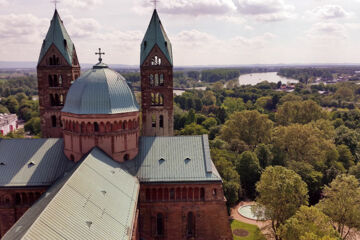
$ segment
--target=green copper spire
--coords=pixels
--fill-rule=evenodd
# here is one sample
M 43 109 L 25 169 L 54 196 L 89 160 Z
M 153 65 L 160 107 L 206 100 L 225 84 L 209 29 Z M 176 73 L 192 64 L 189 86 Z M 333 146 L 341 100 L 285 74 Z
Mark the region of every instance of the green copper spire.
M 141 54 L 140 65 L 142 65 L 148 56 L 155 45 L 157 45 L 161 50 L 166 57 L 172 66 L 173 64 L 172 47 L 169 38 L 168 38 L 159 18 L 159 17 L 155 8 L 151 20 L 144 38 L 141 44 Z
M 58 13 L 56 9 L 55 10 L 53 17 L 51 21 L 50 27 L 47 34 L 42 46 L 38 63 L 39 65 L 42 60 L 53 43 L 55 46 L 66 60 L 69 65 L 72 65 L 73 54 L 74 50 L 74 45 L 68 34 Z

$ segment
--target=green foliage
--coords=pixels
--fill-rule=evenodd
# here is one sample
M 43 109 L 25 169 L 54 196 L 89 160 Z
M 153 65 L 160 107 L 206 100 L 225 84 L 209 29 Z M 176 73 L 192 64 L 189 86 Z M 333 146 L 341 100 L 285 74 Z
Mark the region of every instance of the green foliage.
M 199 125 L 195 123 L 191 123 L 191 124 L 185 126 L 185 128 L 180 131 L 179 134 L 182 135 L 199 135 L 208 134 L 208 131 L 201 125 Z
M 203 70 L 201 74 L 201 80 L 205 82 L 216 82 L 222 80 L 230 80 L 236 78 L 237 78 L 240 76 L 240 72 L 239 70 L 229 69 L 215 69 L 211 70 Z
M 265 214 L 267 218 L 271 219 L 272 224 L 272 228 L 277 240 L 278 238 L 278 230 L 281 225 L 285 223 L 285 221 L 294 215 L 301 205 L 305 205 L 308 203 L 308 199 L 306 183 L 302 181 L 300 176 L 293 171 L 280 166 L 273 167 L 271 166 L 266 168 L 261 176 L 260 180 L 256 185 L 256 189 L 259 194 L 256 201 L 259 205 L 265 208 Z
M 222 106 L 225 110 L 228 116 L 235 112 L 239 112 L 246 109 L 245 103 L 244 103 L 243 99 L 239 98 L 226 97 L 223 102 Z
M 210 130 L 210 128 L 215 127 L 217 124 L 217 122 L 215 118 L 209 117 L 211 118 L 207 118 L 204 122 L 203 120 L 202 124 L 206 129 Z
M 359 144 L 360 140 L 360 133 L 355 130 L 350 129 L 344 126 L 341 126 L 336 129 L 336 133 L 335 142 L 338 146 L 343 144 L 349 147 L 349 148 L 351 152 L 355 157 L 358 161 L 360 158 L 360 148 Z
M 29 131 L 31 134 L 35 135 L 39 135 L 41 131 L 40 119 L 39 117 L 35 117 L 31 119 L 27 122 L 26 123 L 24 127 L 25 129 L 25 131 Z
M 354 176 L 350 175 L 338 175 L 335 180 L 331 182 L 330 186 L 326 186 L 323 192 L 324 197 L 318 205 L 320 209 L 336 223 L 334 226 L 337 230 L 342 238 L 343 239 L 349 239 L 349 232 L 353 229 L 360 230 L 360 183 Z
M 0 113 L 5 113 L 9 114 L 10 113 L 8 109 L 3 105 L 0 104 Z
M 279 234 L 283 240 L 291 240 L 304 239 L 309 240 L 308 236 L 311 234 L 311 239 L 323 239 L 324 237 L 335 239 L 333 240 L 339 239 L 339 236 L 332 226 L 330 218 L 328 217 L 318 209 L 314 207 L 301 206 L 294 216 L 293 216 L 286 221 L 285 224 L 281 226 L 279 230 Z
M 255 152 L 259 161 L 260 166 L 264 169 L 272 163 L 273 158 L 273 154 L 271 150 L 272 149 L 272 145 L 260 144 L 255 148 Z
M 237 229 L 239 229 L 246 230 L 249 234 L 248 236 L 244 237 L 237 236 L 233 235 L 233 239 L 236 240 L 266 240 L 266 239 L 257 226 L 241 222 L 236 220 L 232 220 L 231 223 L 231 230 L 233 231 Z
M 294 123 L 298 123 L 305 124 L 322 118 L 326 118 L 326 114 L 321 108 L 318 104 L 311 100 L 303 101 L 296 101 L 286 102 L 280 106 L 276 114 L 276 119 L 278 124 L 284 125 L 288 125 Z
M 9 96 L 9 97 L 3 100 L 2 101 L 9 111 L 9 112 L 13 114 L 17 112 L 19 108 L 19 104 L 17 100 L 14 96 Z
M 0 138 L 7 139 L 23 138 L 24 138 L 25 134 L 24 129 L 20 129 L 16 131 L 13 131 L 9 133 L 6 136 L 2 136 L 0 133 Z
M 278 73 L 278 75 L 283 76 L 289 78 L 293 78 L 298 80 L 302 83 L 307 83 L 311 82 L 317 78 L 320 77 L 327 80 L 332 80 L 333 78 L 332 74 L 331 73 L 328 69 L 305 68 L 301 69 L 302 68 L 282 68 Z
M 347 169 L 348 169 L 355 164 L 354 161 L 354 157 L 348 147 L 349 146 L 343 145 L 338 145 L 337 148 L 337 150 L 339 154 L 339 158 L 338 158 L 341 163 L 342 163 L 346 170 Z
M 351 167 L 349 171 L 349 175 L 350 174 L 354 176 L 360 181 L 360 162 L 358 163 L 357 164 L 357 165 Z
M 260 143 L 266 143 L 270 142 L 271 134 L 271 130 L 273 126 L 273 121 L 269 120 L 267 115 L 261 114 L 257 111 L 253 110 L 254 111 L 248 111 L 236 112 L 230 116 L 230 117 L 223 126 L 220 137 L 230 145 L 238 145 L 237 150 L 242 149 L 243 143 L 247 144 L 250 148 L 254 148 Z
M 261 173 L 261 168 L 259 164 L 259 161 L 255 153 L 254 153 L 250 151 L 244 151 L 240 156 L 238 162 L 236 162 L 236 169 L 238 173 L 239 174 L 243 189 L 247 192 L 247 196 L 253 197 L 255 194 L 255 183 L 259 180 Z

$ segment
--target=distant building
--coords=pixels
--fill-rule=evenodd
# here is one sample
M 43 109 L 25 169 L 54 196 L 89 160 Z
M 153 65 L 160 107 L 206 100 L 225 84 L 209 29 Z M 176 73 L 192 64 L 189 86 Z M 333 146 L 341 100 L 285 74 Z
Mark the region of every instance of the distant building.
M 17 129 L 18 125 L 17 124 L 18 119 L 16 114 L 0 114 L 0 135 L 4 136 Z

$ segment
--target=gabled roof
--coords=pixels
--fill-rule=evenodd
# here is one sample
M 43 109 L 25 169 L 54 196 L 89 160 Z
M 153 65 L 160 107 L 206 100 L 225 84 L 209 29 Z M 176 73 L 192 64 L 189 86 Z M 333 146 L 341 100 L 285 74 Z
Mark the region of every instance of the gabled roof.
M 73 114 L 115 114 L 139 111 L 139 107 L 134 94 L 123 76 L 116 72 L 108 68 L 109 67 L 101 62 L 83 74 L 71 86 L 67 95 L 65 105 L 61 112 L 75 113 Z
M 51 21 L 50 27 L 47 34 L 45 39 L 44 39 L 40 54 L 39 61 L 38 59 L 38 63 L 39 65 L 43 58 L 46 54 L 50 47 L 54 44 L 56 48 L 60 51 L 61 54 L 66 60 L 69 65 L 72 65 L 73 54 L 74 50 L 74 45 L 69 35 L 66 30 L 62 21 L 56 9 L 53 16 L 53 17 Z
M 139 147 L 139 153 L 135 160 L 128 163 L 127 167 L 130 169 L 136 169 L 134 174 L 139 178 L 140 182 L 199 182 L 222 181 L 220 176 L 213 163 L 210 157 L 210 152 L 207 134 L 202 136 L 188 136 L 166 137 L 141 137 Z
M 66 171 L 74 166 L 74 162 L 67 159 L 63 152 L 63 139 L 9 139 L 11 140 L 2 139 L 0 142 L 0 187 L 48 186 L 54 183 Z
M 77 239 L 81 240 L 102 239 L 112 240 L 119 239 L 131 239 L 135 219 L 139 189 L 139 183 L 137 179 L 122 169 L 120 164 L 114 161 L 99 149 L 94 148 L 85 159 L 81 162 L 69 173 L 62 178 L 33 205 L 6 234 L 2 240 L 35 239 Z
M 142 65 L 148 56 L 155 45 L 157 45 L 161 50 L 166 57 L 170 64 L 173 65 L 173 63 L 172 48 L 171 43 L 164 29 L 160 20 L 157 12 L 155 8 L 149 25 L 143 40 L 141 44 L 141 54 L 140 65 Z

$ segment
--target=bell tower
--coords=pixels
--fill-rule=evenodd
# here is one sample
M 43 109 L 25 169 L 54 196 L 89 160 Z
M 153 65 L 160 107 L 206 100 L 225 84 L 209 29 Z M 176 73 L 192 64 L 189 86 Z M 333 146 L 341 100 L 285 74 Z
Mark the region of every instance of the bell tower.
M 143 126 L 142 133 L 143 136 L 173 136 L 173 64 L 172 47 L 160 20 L 156 9 L 155 9 L 146 33 L 141 45 L 140 66 L 141 76 L 142 122 Z
M 39 101 L 41 124 L 42 137 L 47 138 L 62 138 L 62 131 L 61 110 L 64 105 L 67 93 L 71 85 L 80 75 L 80 67 L 74 45 L 64 26 L 62 21 L 56 9 L 50 24 L 50 27 L 42 45 L 37 67 Z

